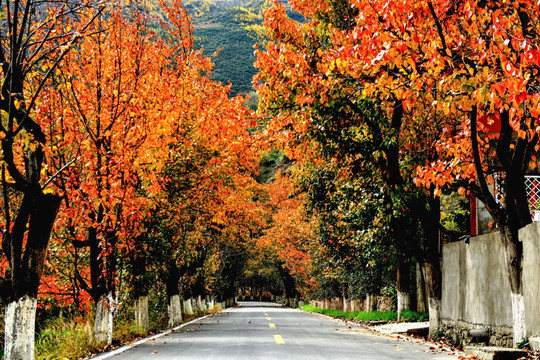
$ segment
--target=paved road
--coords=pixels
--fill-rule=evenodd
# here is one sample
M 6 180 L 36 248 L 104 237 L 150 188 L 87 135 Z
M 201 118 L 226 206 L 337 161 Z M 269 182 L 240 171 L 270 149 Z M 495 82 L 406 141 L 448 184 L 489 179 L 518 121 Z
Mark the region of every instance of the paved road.
M 109 357 L 110 360 L 138 359 L 154 359 L 158 360 L 173 359 L 213 359 L 217 360 L 266 359 L 292 360 L 301 359 L 378 359 L 442 359 L 453 360 L 459 357 L 442 353 L 435 354 L 427 352 L 427 346 L 371 335 L 359 326 L 352 325 L 320 315 L 282 307 L 273 303 L 253 302 L 242 302 L 240 306 L 196 321 L 174 332 L 150 341 L 146 341 L 123 352 Z

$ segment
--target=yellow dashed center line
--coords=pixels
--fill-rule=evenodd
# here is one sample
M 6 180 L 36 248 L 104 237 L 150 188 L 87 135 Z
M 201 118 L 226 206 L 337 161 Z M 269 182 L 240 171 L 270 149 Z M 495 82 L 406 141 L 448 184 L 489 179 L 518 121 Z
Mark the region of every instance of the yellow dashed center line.
M 270 321 L 271 319 L 272 318 L 268 317 L 265 319 Z
M 263 314 L 266 316 L 268 316 L 268 313 Z
M 285 344 L 285 341 L 283 339 L 281 335 L 274 335 L 274 337 L 276 344 Z
M 275 324 L 271 323 L 269 323 L 269 327 L 271 328 L 275 328 Z

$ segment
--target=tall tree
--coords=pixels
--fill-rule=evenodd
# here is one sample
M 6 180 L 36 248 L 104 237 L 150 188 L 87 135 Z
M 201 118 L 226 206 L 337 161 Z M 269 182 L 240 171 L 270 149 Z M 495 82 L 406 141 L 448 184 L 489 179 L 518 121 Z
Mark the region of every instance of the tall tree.
M 2 77 L 0 109 L 2 120 L 0 128 L 2 140 L 1 188 L 2 196 L 2 225 L 3 231 L 2 244 L 3 256 L 7 257 L 8 267 L 0 281 L 1 296 L 7 301 L 5 327 L 5 359 L 34 358 L 34 329 L 37 293 L 47 252 L 51 230 L 57 215 L 61 197 L 56 191 L 47 188 L 51 179 L 42 179 L 46 162 L 44 150 L 49 134 L 44 131 L 47 121 L 35 108 L 41 101 L 42 90 L 49 82 L 51 75 L 56 72 L 59 63 L 85 33 L 88 22 L 71 27 L 72 18 L 88 7 L 78 2 L 46 5 L 39 1 L 15 1 L 6 1 L 2 11 L 0 43 L 0 57 Z
M 518 230 L 531 222 L 531 217 L 525 184 L 525 174 L 536 169 L 539 146 L 539 105 L 540 95 L 538 89 L 540 30 L 539 4 L 532 1 L 522 1 L 507 3 L 503 1 L 467 1 L 450 4 L 443 1 L 427 2 L 430 20 L 438 31 L 432 42 L 432 82 L 434 90 L 439 93 L 439 101 L 433 105 L 437 117 L 454 114 L 454 121 L 446 123 L 436 147 L 440 154 L 440 161 L 429 163 L 418 171 L 420 184 L 439 188 L 456 178 L 463 179 L 463 186 L 484 203 L 499 229 L 504 250 L 511 292 L 513 316 L 514 344 L 526 338 L 527 332 L 525 327 L 523 289 L 521 280 L 523 252 Z
M 67 223 L 72 243 L 77 250 L 89 250 L 90 281 L 77 274 L 79 285 L 91 295 L 97 306 L 95 325 L 95 335 L 98 342 L 112 342 L 112 322 L 116 307 L 116 296 L 115 292 L 118 258 L 129 241 L 133 242 L 142 229 L 142 220 L 150 205 L 149 195 L 159 190 L 153 171 L 160 168 L 159 149 L 155 141 L 162 141 L 157 124 L 169 119 L 157 116 L 152 107 L 157 101 L 152 101 L 155 82 L 163 58 L 156 56 L 155 45 L 158 39 L 153 39 L 142 16 L 127 7 L 125 16 L 120 13 L 121 9 L 116 9 L 99 17 L 91 27 L 93 34 L 85 38 L 77 48 L 65 58 L 61 65 L 63 70 L 58 86 L 50 89 L 49 102 L 43 106 L 43 111 L 49 111 L 50 117 L 57 120 L 56 126 L 64 131 L 63 136 L 54 140 L 56 146 L 65 150 L 54 164 L 56 168 L 68 167 L 65 176 L 58 178 L 57 184 L 65 189 L 65 214 L 70 214 Z M 82 15 L 79 21 L 86 22 Z

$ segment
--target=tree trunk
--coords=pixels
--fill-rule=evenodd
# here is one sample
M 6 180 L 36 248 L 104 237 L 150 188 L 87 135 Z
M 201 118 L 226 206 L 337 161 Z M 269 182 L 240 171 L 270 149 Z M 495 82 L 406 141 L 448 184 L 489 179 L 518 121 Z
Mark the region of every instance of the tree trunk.
M 135 323 L 143 333 L 147 333 L 149 329 L 148 300 L 148 295 L 150 284 L 146 268 L 147 266 L 147 253 L 144 244 L 147 243 L 147 232 L 135 238 L 135 252 L 131 255 L 130 259 L 133 271 L 133 276 L 132 280 L 133 284 L 133 288 L 132 295 L 134 299 L 134 309 Z
M 36 314 L 37 298 L 26 295 L 21 298 L 8 304 L 5 310 L 5 328 L 4 335 L 5 339 L 4 352 L 4 360 L 15 360 L 34 359 L 35 318 Z
M 197 300 L 197 307 L 199 312 L 204 312 L 206 310 L 206 306 L 205 299 L 202 299 L 201 295 L 199 295 L 196 300 Z
M 342 285 L 342 294 L 343 310 L 344 312 L 348 312 L 349 308 L 347 298 L 347 287 L 346 285 Z
M 419 204 L 418 209 L 421 214 L 420 219 L 424 236 L 424 248 L 422 254 L 422 267 L 428 300 L 429 314 L 429 331 L 428 336 L 433 337 L 440 327 L 440 322 L 442 298 L 442 275 L 440 265 L 439 243 L 440 243 L 439 231 L 440 217 L 440 197 L 428 196 L 427 201 L 429 206 L 427 210 L 425 204 Z
M 185 315 L 193 315 L 193 310 L 191 304 L 191 299 L 188 299 L 183 301 L 184 307 L 183 307 Z
M 513 322 L 513 343 L 514 347 L 527 337 L 526 330 L 524 301 L 522 284 L 521 280 L 522 268 L 522 244 L 518 238 L 518 231 L 512 229 L 509 225 L 505 225 L 501 228 L 500 233 L 504 246 L 505 262 L 510 281 Z
M 522 341 L 527 338 L 525 318 L 525 310 L 524 297 L 522 293 L 512 293 L 511 296 L 512 304 L 513 326 L 513 346 L 516 347 Z
M 34 359 L 35 320 L 38 289 L 45 261 L 51 233 L 60 203 L 60 198 L 53 194 L 44 194 L 40 190 L 25 194 L 11 232 L 4 232 L 2 246 L 10 265 L 5 278 L 0 281 L 1 296 L 7 303 L 5 314 L 4 359 Z
M 180 301 L 180 296 L 178 295 L 174 295 L 169 297 L 168 312 L 168 318 L 169 316 L 168 325 L 170 327 L 174 327 L 179 325 L 182 321 L 182 317 Z
M 102 296 L 97 304 L 97 308 L 96 312 L 94 328 L 94 338 L 96 343 L 100 344 L 105 342 L 109 345 L 113 344 L 112 343 L 113 333 L 113 323 L 114 317 L 116 310 L 116 304 L 113 293 L 109 292 L 108 294 Z
M 410 288 L 411 284 L 410 275 L 410 269 L 411 265 L 410 260 L 407 255 L 398 253 L 397 260 L 398 261 L 397 268 L 397 308 L 398 320 L 401 320 L 401 313 L 405 310 L 410 310 L 411 306 L 410 297 Z
M 406 310 L 410 310 L 411 308 L 411 298 L 409 292 L 401 291 L 397 290 L 397 305 L 398 321 L 402 321 L 402 312 Z
M 285 267 L 283 263 L 278 263 L 277 268 L 284 286 L 284 298 L 288 300 L 288 299 L 295 298 L 298 294 L 296 287 L 296 282 L 294 278 Z M 284 304 L 287 306 L 289 304 Z
M 496 156 L 502 168 L 503 192 L 504 197 L 502 206 L 494 197 L 490 190 L 482 165 L 478 141 L 477 124 L 477 108 L 473 107 L 471 114 L 471 141 L 474 161 L 477 177 L 475 185 L 471 190 L 474 195 L 482 201 L 499 227 L 504 250 L 506 269 L 509 277 L 512 303 L 513 325 L 513 343 L 515 347 L 519 341 L 526 339 L 526 326 L 524 312 L 524 305 L 523 290 L 521 281 L 523 250 L 522 244 L 519 239 L 519 229 L 532 222 L 529 208 L 525 183 L 525 171 L 533 153 L 538 141 L 537 135 L 532 139 L 517 137 L 514 142 L 515 133 L 510 123 L 510 116 L 509 111 L 501 111 L 501 127 L 496 149 Z
M 377 310 L 377 295 L 373 294 L 367 294 L 366 299 L 366 309 L 364 309 L 368 312 Z
M 148 302 L 148 296 L 143 295 L 139 297 L 135 300 L 134 309 L 135 319 L 136 325 L 143 333 L 147 333 L 149 330 L 149 325 Z
M 441 278 L 442 278 L 439 260 L 438 256 L 434 261 L 425 261 L 423 265 L 423 269 L 428 295 L 429 319 L 429 330 L 428 337 L 432 338 L 440 328 L 441 315 L 442 295 Z
M 421 267 L 418 262 L 416 265 L 416 277 L 417 299 L 417 312 L 421 313 L 429 311 L 428 310 L 426 298 L 426 287 Z

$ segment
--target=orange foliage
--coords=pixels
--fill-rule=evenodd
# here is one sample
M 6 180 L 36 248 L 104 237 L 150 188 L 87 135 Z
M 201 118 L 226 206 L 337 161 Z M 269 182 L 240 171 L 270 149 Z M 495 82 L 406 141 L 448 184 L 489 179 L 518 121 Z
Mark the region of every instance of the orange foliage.
M 144 221 L 149 221 L 152 210 L 159 209 L 179 229 L 190 223 L 200 232 L 187 244 L 188 251 L 196 251 L 198 242 L 208 241 L 199 235 L 211 226 L 233 237 L 249 231 L 239 217 L 250 219 L 255 206 L 250 202 L 253 180 L 249 174 L 255 171 L 257 150 L 247 130 L 255 126 L 253 117 L 243 105 L 243 97 L 228 98 L 229 87 L 214 82 L 209 78 L 213 65 L 209 58 L 194 50 L 189 19 L 179 2 L 170 5 L 162 4 L 168 18 L 160 24 L 168 34 L 163 38 L 150 31 L 148 16 L 129 8 L 119 8 L 98 19 L 92 26 L 92 35 L 84 38 L 79 47 L 66 56 L 56 84 L 47 89 L 47 96 L 38 106 L 50 129 L 60 130 L 60 135 L 51 138 L 48 153 L 53 163 L 47 170 L 50 174 L 61 173 L 54 184 L 66 194 L 57 225 L 53 248 L 66 263 L 65 267 L 53 269 L 64 274 L 51 275 L 42 287 L 43 293 L 62 294 L 78 292 L 79 287 L 94 293 L 99 285 L 114 290 L 116 281 L 116 258 L 134 249 L 134 241 L 140 233 L 145 232 Z M 174 186 L 166 170 L 177 161 L 190 166 L 175 168 L 190 185 L 176 200 L 167 195 L 167 187 Z M 73 271 L 78 274 L 69 291 L 63 283 Z M 99 255 L 94 259 L 88 247 L 99 246 Z M 87 265 L 95 261 L 101 269 L 89 271 Z M 76 246 L 68 251 L 64 247 L 71 242 Z M 183 235 L 179 230 L 176 240 Z M 177 241 L 172 246 L 181 246 Z
M 269 226 L 262 237 L 258 239 L 258 246 L 262 248 L 264 253 L 269 249 L 282 262 L 291 275 L 295 278 L 300 291 L 304 293 L 314 290 L 317 286 L 316 281 L 313 277 L 313 269 L 312 256 L 316 238 L 315 231 L 315 220 L 309 217 L 304 207 L 306 199 L 305 194 L 294 195 L 294 184 L 288 176 L 278 173 L 274 181 L 264 186 L 268 200 L 263 204 L 269 218 Z
M 266 26 L 274 43 L 269 43 L 265 51 L 257 51 L 257 65 L 261 71 L 256 79 L 263 110 L 269 110 L 292 104 L 291 111 L 276 114 L 268 128 L 268 134 L 280 143 L 292 148 L 315 146 L 304 141 L 310 126 L 310 107 L 313 103 L 330 105 L 335 94 L 350 94 L 352 103 L 357 98 L 370 98 L 382 104 L 390 119 L 394 104 L 402 102 L 406 120 L 398 136 L 408 156 L 411 151 L 428 154 L 428 162 L 411 165 L 409 170 L 416 173 L 418 185 L 426 186 L 435 185 L 437 195 L 447 184 L 464 179 L 475 181 L 476 175 L 471 155 L 470 114 L 473 108 L 477 108 L 480 153 L 485 172 L 496 149 L 489 142 L 498 139 L 501 114 L 507 112 L 514 140 L 520 138 L 535 145 L 539 134 L 540 95 L 537 90 L 538 84 L 540 44 L 537 37 L 540 32 L 539 5 L 533 1 L 487 3 L 470 1 L 455 3 L 447 0 L 394 2 L 353 0 L 340 2 L 299 0 L 292 2 L 293 7 L 311 20 L 301 24 L 287 18 L 284 6 L 276 2 L 266 15 Z M 348 79 L 356 79 L 352 86 Z

